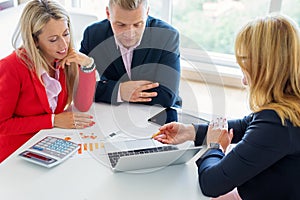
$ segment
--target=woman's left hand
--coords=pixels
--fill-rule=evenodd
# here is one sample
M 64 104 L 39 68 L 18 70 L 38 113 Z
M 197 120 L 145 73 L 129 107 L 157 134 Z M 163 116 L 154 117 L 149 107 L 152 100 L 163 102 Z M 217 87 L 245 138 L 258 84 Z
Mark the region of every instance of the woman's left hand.
M 214 143 L 219 143 L 222 147 L 223 151 L 225 152 L 227 148 L 230 144 L 232 140 L 233 136 L 233 129 L 230 129 L 228 132 L 228 126 L 226 118 L 217 118 L 217 120 L 213 120 L 209 125 L 207 133 L 207 139 L 206 137 L 207 144 Z
M 93 62 L 93 60 L 91 58 L 84 54 L 75 50 L 76 49 L 71 49 L 68 54 L 60 63 L 61 67 L 64 68 L 66 66 L 68 66 L 73 62 L 82 66 L 87 66 Z

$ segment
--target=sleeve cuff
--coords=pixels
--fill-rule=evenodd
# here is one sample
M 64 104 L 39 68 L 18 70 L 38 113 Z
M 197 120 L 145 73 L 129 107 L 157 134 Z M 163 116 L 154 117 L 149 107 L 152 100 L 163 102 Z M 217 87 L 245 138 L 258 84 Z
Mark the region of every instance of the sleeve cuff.
M 92 61 L 91 62 L 88 66 L 80 66 L 80 70 L 85 73 L 90 73 L 96 69 L 96 65 L 93 58 L 91 57 L 90 57 Z
M 194 127 L 196 132 L 195 145 L 196 146 L 206 145 L 206 134 L 208 129 L 208 125 L 206 124 L 193 124 Z
M 52 127 L 54 127 L 54 120 L 55 114 L 52 114 L 51 119 L 52 123 Z
M 120 90 L 120 85 L 119 85 L 117 97 L 117 102 L 119 103 L 124 102 L 121 97 Z

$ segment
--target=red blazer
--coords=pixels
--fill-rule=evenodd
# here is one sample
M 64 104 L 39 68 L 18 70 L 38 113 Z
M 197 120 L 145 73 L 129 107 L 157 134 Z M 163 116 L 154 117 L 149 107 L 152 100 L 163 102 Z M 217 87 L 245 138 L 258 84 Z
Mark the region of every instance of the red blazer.
M 52 111 L 50 108 L 46 93 L 45 88 L 41 83 L 37 75 L 28 69 L 25 64 L 20 61 L 15 52 L 0 61 L 0 162 L 12 153 L 29 139 L 36 133 L 42 129 L 48 129 L 53 127 L 52 122 Z M 68 96 L 67 91 L 64 71 L 60 68 L 60 73 L 59 82 L 61 83 L 62 89 L 58 97 L 57 107 L 54 113 L 60 113 L 64 111 L 67 101 Z M 89 106 L 83 106 L 88 109 L 92 103 L 93 97 L 94 87 L 93 90 L 87 93 L 86 97 L 84 98 L 89 100 Z M 95 78 L 95 74 L 91 72 L 88 76 Z M 79 85 L 77 90 L 83 87 Z M 92 98 L 86 98 L 88 95 Z

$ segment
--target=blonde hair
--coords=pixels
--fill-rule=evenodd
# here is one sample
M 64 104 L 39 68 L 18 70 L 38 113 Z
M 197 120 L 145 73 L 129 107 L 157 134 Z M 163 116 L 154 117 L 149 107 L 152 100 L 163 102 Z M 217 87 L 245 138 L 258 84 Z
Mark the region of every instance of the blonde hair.
M 52 19 L 59 20 L 63 20 L 67 21 L 68 27 L 70 32 L 70 36 L 71 40 L 69 45 L 69 49 L 74 48 L 70 24 L 70 19 L 67 12 L 61 5 L 54 1 L 46 0 L 33 0 L 28 2 L 22 13 L 19 24 L 18 28 L 15 32 L 13 38 L 13 45 L 17 51 L 16 51 L 18 56 L 27 66 L 31 70 L 37 73 L 43 68 L 47 73 L 52 66 L 47 62 L 43 54 L 37 49 L 36 44 L 39 35 L 44 26 Z M 66 81 L 68 93 L 68 98 L 67 105 L 71 104 L 73 97 L 73 93 L 75 81 L 78 73 L 78 69 L 77 64 L 71 62 L 71 66 L 64 68 L 66 76 Z M 22 47 L 17 50 L 17 42 L 20 36 L 22 40 Z
M 299 31 L 297 26 L 291 19 L 286 16 L 280 15 L 273 15 L 262 18 L 259 18 L 248 23 L 241 29 L 236 38 L 235 47 L 235 52 L 237 61 L 247 79 L 249 87 L 249 103 L 252 111 L 257 112 L 266 109 L 270 109 L 276 111 L 284 126 L 286 119 L 290 120 L 294 126 L 300 126 L 300 46 Z
M 142 3 L 146 9 L 148 6 L 148 0 L 109 0 L 109 5 L 110 9 L 113 5 L 117 5 L 126 10 L 132 10 L 137 9 Z

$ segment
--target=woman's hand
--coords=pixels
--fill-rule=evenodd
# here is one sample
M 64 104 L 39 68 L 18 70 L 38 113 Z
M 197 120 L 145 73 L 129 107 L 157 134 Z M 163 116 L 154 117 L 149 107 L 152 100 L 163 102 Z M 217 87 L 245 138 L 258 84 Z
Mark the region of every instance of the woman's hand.
M 226 152 L 227 148 L 231 143 L 233 136 L 233 129 L 230 129 L 228 133 L 228 130 L 222 130 L 221 133 L 219 140 L 219 142 L 218 142 L 222 147 L 224 151 L 224 153 Z
M 87 66 L 93 62 L 93 60 L 91 58 L 84 54 L 75 50 L 76 49 L 71 49 L 68 54 L 60 63 L 63 69 L 66 66 L 68 66 L 73 62 L 82 66 Z
M 225 154 L 225 152 L 227 148 L 230 144 L 233 137 L 233 129 L 230 129 L 229 133 L 228 130 L 224 128 L 217 127 L 214 127 L 213 123 L 210 123 L 209 128 L 208 126 L 207 136 L 206 141 L 207 139 L 207 144 L 214 143 L 219 143 L 222 147 Z
M 172 122 L 162 126 L 159 130 L 160 132 L 156 137 L 155 135 L 154 139 L 162 143 L 169 144 L 179 144 L 187 141 L 190 140 L 194 141 L 195 140 L 195 136 L 196 134 L 193 125 L 186 125 L 176 122 Z
M 96 123 L 92 120 L 93 118 L 91 115 L 83 113 L 71 112 L 62 112 L 64 113 L 57 114 L 55 115 L 54 120 L 54 127 L 64 128 L 69 129 L 81 129 L 92 126 Z

